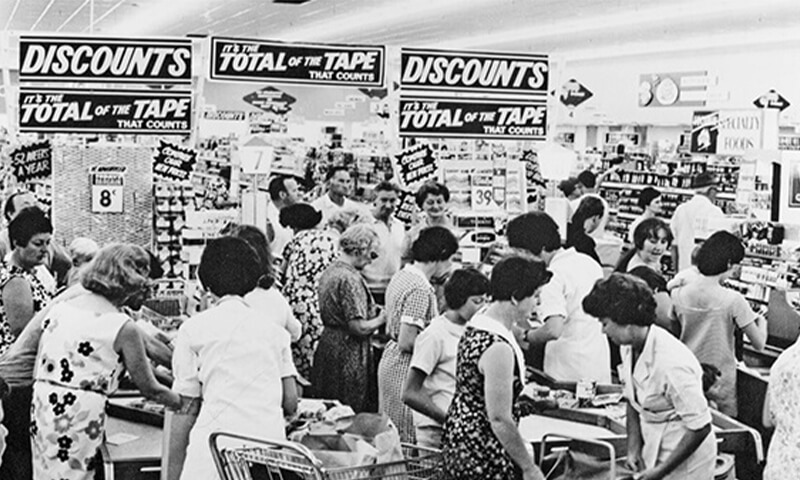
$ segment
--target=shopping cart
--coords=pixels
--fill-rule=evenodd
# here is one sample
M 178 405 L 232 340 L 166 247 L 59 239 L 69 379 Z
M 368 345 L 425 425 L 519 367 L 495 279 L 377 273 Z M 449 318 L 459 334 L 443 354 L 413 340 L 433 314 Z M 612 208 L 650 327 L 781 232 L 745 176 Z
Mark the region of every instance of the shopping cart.
M 375 480 L 379 479 L 400 480 L 425 480 L 434 478 L 439 469 L 440 453 L 436 450 L 406 444 L 402 445 L 404 460 L 355 467 L 325 468 L 311 450 L 301 444 L 260 439 L 222 432 L 211 433 L 209 441 L 214 461 L 222 480 Z

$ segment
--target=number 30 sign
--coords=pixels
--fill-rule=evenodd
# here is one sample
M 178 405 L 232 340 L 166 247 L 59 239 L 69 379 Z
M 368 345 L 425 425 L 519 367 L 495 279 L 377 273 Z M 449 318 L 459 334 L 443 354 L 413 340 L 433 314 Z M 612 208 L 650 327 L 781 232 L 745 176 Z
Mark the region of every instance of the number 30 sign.
M 90 173 L 91 191 L 91 198 L 92 212 L 97 213 L 123 213 L 123 207 L 124 177 L 125 167 L 104 167 L 94 167 Z

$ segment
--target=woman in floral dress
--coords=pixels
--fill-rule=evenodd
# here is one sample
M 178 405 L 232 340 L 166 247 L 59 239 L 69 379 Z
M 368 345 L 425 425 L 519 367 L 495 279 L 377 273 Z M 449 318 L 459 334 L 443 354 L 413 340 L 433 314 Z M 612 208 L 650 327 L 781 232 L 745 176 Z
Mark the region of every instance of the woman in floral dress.
M 295 204 L 281 210 L 280 221 L 282 225 L 293 229 L 295 234 L 285 247 L 282 255 L 285 267 L 282 292 L 292 308 L 296 319 L 300 321 L 303 331 L 299 339 L 292 344 L 293 359 L 298 372 L 304 379 L 309 379 L 315 350 L 323 329 L 319 308 L 318 292 L 319 288 L 319 279 L 324 270 L 338 257 L 338 250 L 335 239 L 325 231 L 318 229 L 323 215 L 309 204 Z
M 33 401 L 31 430 L 34 480 L 89 480 L 95 477 L 97 449 L 104 438 L 106 397 L 116 390 L 120 376 L 127 368 L 133 381 L 147 398 L 174 408 L 180 408 L 180 397 L 156 381 L 146 357 L 141 331 L 121 309 L 124 305 L 138 310 L 149 291 L 149 256 L 145 250 L 132 245 L 115 244 L 103 248 L 88 266 L 82 278 L 82 285 L 88 292 L 53 307 L 43 322 L 43 330 L 34 374 Z
M 776 480 L 794 478 L 800 470 L 800 425 L 800 370 L 800 342 L 796 342 L 781 354 L 772 366 L 767 393 L 764 404 L 764 426 L 769 427 L 776 427 L 770 443 L 767 455 L 767 461 L 763 476 L 764 480 Z
M 447 413 L 442 446 L 442 478 L 448 480 L 463 479 L 502 480 L 521 479 L 526 480 L 545 479 L 527 450 L 517 427 L 520 411 L 516 401 L 523 388 L 525 363 L 524 356 L 511 330 L 513 323 L 528 320 L 536 305 L 536 292 L 551 276 L 542 263 L 519 257 L 509 257 L 502 260 L 493 268 L 490 281 L 492 303 L 472 318 L 459 342 L 457 360 L 455 396 Z

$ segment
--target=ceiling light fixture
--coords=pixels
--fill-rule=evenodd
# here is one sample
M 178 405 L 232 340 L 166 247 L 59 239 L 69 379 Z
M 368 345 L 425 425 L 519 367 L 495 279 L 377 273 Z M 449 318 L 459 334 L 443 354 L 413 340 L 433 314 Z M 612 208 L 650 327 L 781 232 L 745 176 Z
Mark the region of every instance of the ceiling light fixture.
M 109 27 L 106 31 L 112 31 L 119 35 L 138 35 L 161 34 L 171 24 L 188 19 L 202 17 L 203 12 L 220 3 L 220 0 L 171 0 L 167 2 L 154 2 L 146 8 L 141 8 L 135 13 L 128 15 L 121 21 Z M 229 6 L 237 2 L 229 0 L 225 6 Z
M 35 31 L 38 25 L 47 13 L 52 6 L 54 4 L 55 0 L 50 0 L 50 1 L 43 10 L 37 19 L 34 23 L 30 28 L 29 30 L 31 31 Z
M 66 25 L 70 23 L 75 16 L 88 4 L 89 4 L 90 0 L 85 0 L 81 5 L 77 7 L 69 17 L 54 31 L 59 32 L 66 26 Z
M 534 26 L 528 25 L 523 27 L 490 34 L 462 36 L 435 43 L 436 48 L 469 48 L 516 43 L 526 41 L 593 32 L 613 30 L 634 27 L 640 28 L 649 24 L 664 24 L 668 22 L 695 22 L 704 18 L 722 18 L 731 13 L 746 13 L 752 11 L 754 15 L 780 7 L 796 8 L 796 0 L 763 0 L 759 2 L 753 2 L 749 0 L 708 0 L 704 2 L 688 2 L 681 5 L 670 4 L 653 8 L 606 15 L 594 16 L 580 20 L 573 20 L 547 25 Z
M 276 32 L 271 37 L 291 41 L 309 41 L 340 40 L 343 36 L 354 33 L 362 33 L 370 29 L 379 30 L 404 22 L 427 18 L 456 9 L 462 12 L 478 8 L 485 5 L 490 5 L 497 0 L 424 0 L 402 1 L 395 0 L 382 6 L 368 9 L 363 9 L 357 12 L 349 11 L 333 17 L 329 17 L 326 21 Z
M 90 25 L 84 28 L 83 32 L 92 29 L 96 26 L 103 20 L 112 13 L 123 4 L 127 0 L 121 0 L 110 8 L 99 17 L 95 19 Z
M 16 1 L 9 16 L 5 26 L 3 30 L 9 30 L 10 25 L 16 13 L 21 2 L 21 0 L 16 0 Z

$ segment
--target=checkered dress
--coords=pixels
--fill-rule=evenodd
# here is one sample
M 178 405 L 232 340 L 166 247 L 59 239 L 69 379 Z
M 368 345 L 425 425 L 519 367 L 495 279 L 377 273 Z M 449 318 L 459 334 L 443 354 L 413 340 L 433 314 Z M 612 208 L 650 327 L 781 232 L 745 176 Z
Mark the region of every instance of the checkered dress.
M 386 295 L 387 323 L 387 332 L 391 338 L 382 356 L 378 371 L 380 410 L 388 415 L 399 429 L 401 441 L 411 443 L 415 441 L 414 428 L 411 410 L 402 402 L 402 392 L 412 355 L 401 351 L 397 343 L 401 323 L 415 325 L 422 331 L 438 313 L 437 301 L 433 287 L 413 265 L 409 265 L 394 275 L 387 288 Z

